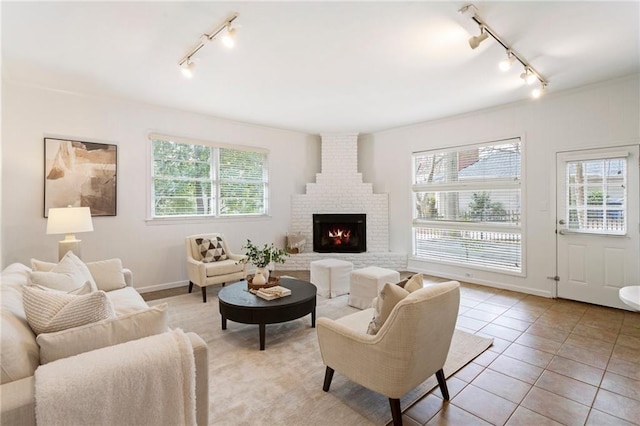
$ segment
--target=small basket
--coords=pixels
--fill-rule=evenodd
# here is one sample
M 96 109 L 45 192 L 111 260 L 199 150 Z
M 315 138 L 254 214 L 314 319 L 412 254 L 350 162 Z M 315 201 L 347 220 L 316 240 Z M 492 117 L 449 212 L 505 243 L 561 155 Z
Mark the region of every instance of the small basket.
M 249 290 L 257 290 L 262 288 L 266 288 L 273 287 L 279 285 L 280 281 L 280 277 L 271 277 L 270 275 L 268 282 L 264 284 L 253 284 L 252 281 L 254 276 L 253 274 L 249 274 L 246 278 Z

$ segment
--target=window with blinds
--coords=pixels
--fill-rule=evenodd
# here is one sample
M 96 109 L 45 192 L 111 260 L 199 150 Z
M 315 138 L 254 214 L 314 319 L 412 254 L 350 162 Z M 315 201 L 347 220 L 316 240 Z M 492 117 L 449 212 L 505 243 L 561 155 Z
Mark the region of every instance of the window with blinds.
M 151 214 L 153 218 L 188 216 L 217 216 L 262 215 L 267 214 L 268 198 L 268 179 L 267 152 L 260 150 L 249 150 L 244 147 L 219 146 L 204 144 L 158 135 L 150 135 L 152 150 L 152 163 Z
M 521 143 L 519 138 L 442 150 L 413 153 L 413 217 L 414 257 L 447 262 L 472 267 L 521 273 L 523 269 L 522 265 L 521 178 Z

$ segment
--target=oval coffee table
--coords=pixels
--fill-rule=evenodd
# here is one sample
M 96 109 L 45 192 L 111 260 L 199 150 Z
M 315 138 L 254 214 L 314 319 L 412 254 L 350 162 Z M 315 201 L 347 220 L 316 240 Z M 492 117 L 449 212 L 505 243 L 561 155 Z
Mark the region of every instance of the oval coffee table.
M 279 285 L 291 289 L 291 295 L 272 300 L 266 300 L 249 292 L 246 281 L 239 282 L 221 289 L 218 295 L 222 329 L 226 330 L 226 324 L 227 320 L 248 324 L 259 324 L 260 350 L 265 350 L 265 325 L 289 321 L 311 314 L 312 327 L 315 328 L 316 312 L 316 298 L 317 288 L 312 283 L 292 278 L 281 278 Z

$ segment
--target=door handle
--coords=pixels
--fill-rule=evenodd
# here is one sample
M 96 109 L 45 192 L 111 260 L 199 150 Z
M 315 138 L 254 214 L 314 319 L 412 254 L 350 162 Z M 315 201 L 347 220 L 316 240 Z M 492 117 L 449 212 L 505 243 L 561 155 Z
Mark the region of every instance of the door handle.
M 566 224 L 566 221 L 563 219 L 561 219 L 557 222 L 562 225 Z
M 561 235 L 565 235 L 566 234 L 564 229 L 562 229 L 557 232 Z

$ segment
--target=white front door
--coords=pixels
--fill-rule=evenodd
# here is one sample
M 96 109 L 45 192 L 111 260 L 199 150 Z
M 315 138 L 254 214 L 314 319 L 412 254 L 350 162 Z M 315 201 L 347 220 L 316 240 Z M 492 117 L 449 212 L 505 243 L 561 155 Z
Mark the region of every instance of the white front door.
M 640 206 L 639 149 L 638 144 L 607 149 L 597 149 L 557 153 L 557 180 L 556 220 L 558 297 L 601 305 L 629 309 L 618 298 L 619 288 L 631 285 L 640 285 Z

